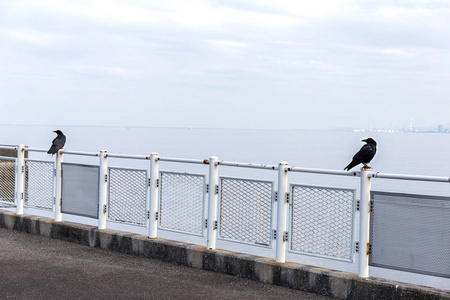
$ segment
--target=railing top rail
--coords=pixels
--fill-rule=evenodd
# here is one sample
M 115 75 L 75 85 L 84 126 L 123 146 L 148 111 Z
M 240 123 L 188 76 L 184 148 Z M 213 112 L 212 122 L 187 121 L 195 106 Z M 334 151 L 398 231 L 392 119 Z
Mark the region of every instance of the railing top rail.
M 436 182 L 450 182 L 450 177 L 430 176 L 417 175 L 370 172 L 369 177 L 374 178 L 406 180 Z M 361 171 L 349 171 L 326 169 L 304 168 L 302 167 L 288 166 L 287 170 L 291 172 L 308 173 L 357 177 L 361 177 Z M 277 170 L 279 169 L 278 165 L 259 164 L 239 162 L 225 161 L 217 161 L 216 164 L 222 166 L 226 166 L 248 168 L 272 170 Z M 167 157 L 157 156 L 157 159 L 161 161 L 182 163 L 199 164 L 208 164 L 210 163 L 208 159 L 194 159 Z M 149 155 L 139 155 L 119 154 L 105 153 L 108 157 L 143 160 L 150 160 L 151 156 Z M 98 157 L 101 153 L 99 152 L 70 151 L 63 149 L 60 151 L 65 154 Z M 47 149 L 37 148 L 24 148 L 25 151 L 36 152 L 47 152 Z M 0 145 L 0 149 L 11 150 L 18 150 L 19 146 Z
M 19 148 L 16 146 L 0 146 L 0 149 L 11 150 L 16 150 Z
M 360 175 L 360 171 L 350 171 L 352 172 L 338 170 L 326 169 L 305 168 L 292 166 L 289 166 L 287 170 L 292 172 L 309 173 L 322 174 L 331 175 L 350 176 L 355 177 L 359 177 Z
M 382 173 L 378 172 L 374 172 L 369 176 L 375 178 L 392 179 L 411 180 L 416 181 L 420 181 L 441 182 L 445 182 L 449 183 L 450 181 L 450 177 L 428 176 L 416 175 L 400 174 Z
M 74 151 L 69 151 L 62 149 L 64 150 L 61 150 L 62 153 L 67 154 L 75 155 L 86 156 L 99 156 L 99 153 L 93 152 Z
M 35 148 L 25 148 L 25 151 L 34 152 L 47 152 L 48 150 L 49 149 Z
M 145 160 L 149 160 L 150 158 L 150 156 L 141 155 L 137 155 L 119 154 L 115 154 L 107 153 L 106 156 L 108 157 L 119 158 L 132 159 Z
M 202 160 L 200 159 L 190 159 L 180 158 L 162 157 L 161 156 L 157 159 L 161 161 L 174 162 L 184 163 L 199 164 L 209 164 L 209 160 L 207 159 Z
M 76 151 L 71 151 L 63 149 L 60 151 L 64 154 L 76 155 L 85 156 L 99 156 L 99 153 L 94 152 Z M 36 152 L 42 152 L 46 153 L 48 151 L 47 149 L 37 148 L 24 148 L 25 151 Z
M 274 165 L 258 164 L 248 163 L 236 162 L 224 161 L 220 161 L 216 163 L 218 164 L 216 165 L 225 166 L 239 167 L 248 168 L 265 169 L 270 170 L 278 170 L 278 166 Z

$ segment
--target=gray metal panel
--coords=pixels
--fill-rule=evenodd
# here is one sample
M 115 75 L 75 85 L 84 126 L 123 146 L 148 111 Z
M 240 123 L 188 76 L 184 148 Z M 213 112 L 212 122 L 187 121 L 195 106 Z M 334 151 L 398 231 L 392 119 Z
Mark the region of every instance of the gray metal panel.
M 95 218 L 98 218 L 99 181 L 99 166 L 66 163 L 62 163 L 62 212 L 77 215 Z
M 374 210 L 372 216 L 370 242 L 372 246 L 369 265 L 373 266 L 406 271 L 450 278 L 450 198 L 443 197 L 371 191 L 371 196 L 374 202 Z

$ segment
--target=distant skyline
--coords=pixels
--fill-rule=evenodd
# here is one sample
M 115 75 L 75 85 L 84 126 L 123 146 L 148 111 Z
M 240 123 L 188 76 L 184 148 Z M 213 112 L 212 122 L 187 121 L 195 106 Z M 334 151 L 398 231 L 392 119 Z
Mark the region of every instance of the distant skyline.
M 413 119 L 415 128 L 447 128 L 450 120 L 450 2 L 445 0 L 376 1 L 328 0 L 309 1 L 267 0 L 195 1 L 169 0 L 165 1 L 123 0 L 70 1 L 66 0 L 11 1 L 0 0 L 0 106 L 2 113 L 1 124 L 24 124 L 63 125 L 275 129 L 310 129 L 329 130 L 341 128 L 403 128 Z
M 367 127 L 348 127 L 320 129 L 318 128 L 309 128 L 305 129 L 299 128 L 249 128 L 227 127 L 208 127 L 164 126 L 134 125 L 111 125 L 101 124 L 95 125 L 87 123 L 85 124 L 49 124 L 11 123 L 13 124 L 5 123 L 0 123 L 0 126 L 37 127 L 48 127 L 61 128 L 76 127 L 80 128 L 85 127 L 99 128 L 103 127 L 120 128 L 162 128 L 185 129 L 217 129 L 238 130 L 242 129 L 259 130 L 282 130 L 305 131 L 312 131 L 316 130 L 323 131 L 343 131 L 366 132 L 416 132 L 421 133 L 425 132 L 450 133 L 450 123 L 445 124 L 437 124 L 426 127 L 415 127 L 417 126 L 410 127 L 405 123 L 399 127 L 374 127 L 370 125 Z

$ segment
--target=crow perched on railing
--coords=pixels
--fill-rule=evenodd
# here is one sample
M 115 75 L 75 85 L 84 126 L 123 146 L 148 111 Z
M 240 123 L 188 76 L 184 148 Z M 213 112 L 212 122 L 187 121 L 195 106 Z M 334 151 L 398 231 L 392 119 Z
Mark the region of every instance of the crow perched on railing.
M 57 136 L 52 142 L 52 144 L 50 148 L 47 153 L 52 155 L 57 153 L 65 144 L 66 141 L 66 137 L 60 130 L 56 130 L 52 132 L 54 132 L 58 135 Z
M 366 144 L 362 146 L 362 148 L 354 155 L 352 161 L 343 169 L 348 171 L 357 165 L 361 163 L 364 165 L 364 168 L 371 168 L 367 164 L 372 160 L 376 153 L 377 149 L 377 144 L 375 140 L 371 138 L 368 138 L 361 141 L 366 142 Z

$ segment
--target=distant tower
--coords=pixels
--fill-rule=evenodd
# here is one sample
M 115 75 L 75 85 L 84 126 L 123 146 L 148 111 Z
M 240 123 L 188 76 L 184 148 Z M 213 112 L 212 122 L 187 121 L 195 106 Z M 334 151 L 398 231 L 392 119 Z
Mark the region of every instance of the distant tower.
M 413 130 L 413 118 L 410 119 L 410 124 L 409 131 L 412 132 Z

